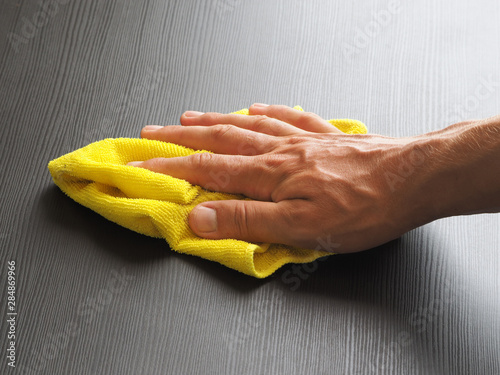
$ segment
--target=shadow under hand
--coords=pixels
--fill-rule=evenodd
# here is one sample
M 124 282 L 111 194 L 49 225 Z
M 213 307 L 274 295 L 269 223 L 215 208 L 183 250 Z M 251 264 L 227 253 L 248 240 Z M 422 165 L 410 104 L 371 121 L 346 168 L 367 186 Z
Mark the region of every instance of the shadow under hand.
M 100 215 L 74 201 L 68 197 L 55 186 L 51 186 L 43 191 L 40 198 L 40 204 L 43 214 L 48 221 L 54 224 L 53 230 L 58 232 L 53 235 L 61 236 L 61 228 L 75 237 L 75 242 L 85 237 L 89 238 L 101 248 L 128 262 L 146 262 L 163 259 L 173 254 L 165 240 L 142 235 L 120 226 L 106 219 Z
M 394 271 L 398 269 L 401 256 L 401 248 L 405 248 L 405 238 L 400 238 L 386 244 L 363 252 L 348 254 L 337 254 L 317 260 L 308 264 L 300 264 L 288 265 L 278 272 L 277 276 L 290 291 L 302 293 L 327 296 L 337 299 L 348 300 L 356 300 L 371 304 L 379 302 L 384 299 L 385 294 L 381 289 L 381 283 L 389 281 L 389 270 L 394 277 Z
M 54 185 L 43 191 L 40 198 L 40 204 L 43 214 L 48 221 L 54 224 L 51 228 L 58 231 L 57 236 L 61 236 L 60 230 L 61 228 L 75 236 L 75 242 L 85 237 L 85 240 L 92 239 L 100 249 L 104 249 L 113 256 L 132 263 L 144 263 L 178 257 L 208 274 L 214 279 L 241 292 L 248 292 L 265 284 L 272 280 L 271 278 L 260 280 L 228 268 L 218 263 L 197 257 L 178 253 L 170 249 L 168 243 L 163 239 L 152 238 L 132 231 L 114 223 L 69 198 Z
M 293 299 L 308 299 L 340 301 L 347 301 L 351 313 L 364 315 L 366 319 L 390 322 L 396 334 L 391 339 L 390 344 L 396 348 L 391 359 L 395 362 L 401 361 L 404 350 L 414 353 L 424 373 L 432 374 L 445 373 L 466 374 L 471 369 L 486 370 L 495 366 L 487 363 L 481 349 L 498 339 L 490 337 L 491 313 L 480 308 L 488 304 L 480 299 L 471 284 L 461 291 L 459 285 L 466 285 L 467 276 L 459 272 L 453 260 L 454 251 L 448 251 L 448 242 L 430 225 L 412 231 L 399 239 L 361 253 L 331 256 L 313 265 L 290 265 L 279 271 L 275 279 L 279 289 Z

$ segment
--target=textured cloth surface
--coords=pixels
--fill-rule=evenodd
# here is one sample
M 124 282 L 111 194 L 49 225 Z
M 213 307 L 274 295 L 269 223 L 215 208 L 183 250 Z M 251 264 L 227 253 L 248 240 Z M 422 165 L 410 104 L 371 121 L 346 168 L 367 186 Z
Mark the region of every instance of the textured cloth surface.
M 205 201 L 228 199 L 248 199 L 242 196 L 208 191 L 187 181 L 144 169 L 125 165 L 131 161 L 146 160 L 158 157 L 177 157 L 205 151 L 196 151 L 176 144 L 146 139 L 117 138 L 99 141 L 53 160 L 49 163 L 48 167 L 55 183 L 62 191 L 77 202 L 93 210 L 111 221 L 142 234 L 165 239 L 173 250 L 218 262 L 226 266 L 252 276 L 260 278 L 266 277 L 286 263 L 306 263 L 330 254 L 322 251 L 307 249 L 301 249 L 275 244 L 250 243 L 234 239 L 210 240 L 199 238 L 190 230 L 187 219 L 189 212 L 198 204 Z M 361 122 L 353 120 L 329 120 L 330 123 L 346 133 L 355 134 L 366 134 L 366 128 Z M 249 110 L 245 109 L 234 113 L 247 114 Z

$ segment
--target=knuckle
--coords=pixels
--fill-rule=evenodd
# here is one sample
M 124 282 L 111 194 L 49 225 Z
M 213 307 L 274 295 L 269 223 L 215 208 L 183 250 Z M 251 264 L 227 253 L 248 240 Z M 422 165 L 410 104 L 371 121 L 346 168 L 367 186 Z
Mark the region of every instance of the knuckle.
M 255 116 L 253 124 L 253 130 L 261 130 L 267 128 L 269 125 L 269 117 L 268 117 L 264 115 L 259 115 Z
M 230 125 L 216 125 L 212 127 L 211 128 L 211 135 L 212 139 L 217 140 L 221 140 L 228 136 L 227 135 L 230 131 L 231 133 L 234 128 L 234 126 Z
M 286 144 L 289 146 L 299 146 L 303 145 L 310 140 L 307 138 L 303 136 L 298 136 L 294 135 L 296 136 L 291 136 L 287 138 L 286 139 Z
M 248 237 L 250 232 L 249 229 L 249 222 L 248 218 L 249 212 L 247 204 L 243 201 L 242 204 L 238 204 L 234 206 L 233 221 L 239 234 L 244 238 Z
M 205 152 L 203 153 L 196 153 L 192 155 L 191 156 L 191 162 L 195 169 L 201 169 L 205 167 L 212 162 L 214 154 Z

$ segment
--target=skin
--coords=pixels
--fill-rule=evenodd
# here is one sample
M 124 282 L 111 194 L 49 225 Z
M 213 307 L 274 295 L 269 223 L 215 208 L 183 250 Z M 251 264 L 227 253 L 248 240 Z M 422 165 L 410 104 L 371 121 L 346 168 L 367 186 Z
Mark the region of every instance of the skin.
M 315 114 L 300 111 L 285 106 L 255 104 L 249 108 L 251 116 L 215 113 L 185 112 L 181 118 L 181 125 L 161 127 L 149 125 L 141 130 L 142 138 L 164 141 L 213 152 L 175 158 L 161 158 L 133 162 L 128 165 L 171 175 L 212 190 L 246 195 L 253 201 L 233 200 L 206 202 L 199 205 L 189 214 L 189 226 L 198 236 L 210 239 L 234 238 L 252 242 L 269 242 L 344 253 L 366 250 L 394 239 L 412 229 L 437 219 L 449 216 L 500 211 L 500 116 L 482 120 L 459 123 L 438 131 L 413 137 L 395 138 L 378 135 L 346 135 Z

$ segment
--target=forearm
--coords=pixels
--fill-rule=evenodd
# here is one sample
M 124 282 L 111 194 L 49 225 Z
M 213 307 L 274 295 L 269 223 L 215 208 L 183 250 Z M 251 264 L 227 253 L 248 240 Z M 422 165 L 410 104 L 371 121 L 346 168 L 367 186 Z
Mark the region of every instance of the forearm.
M 456 124 L 437 132 L 431 133 L 418 137 L 420 146 L 426 156 L 424 178 L 428 185 L 426 190 L 429 195 L 432 213 L 432 219 L 451 216 L 477 213 L 500 212 L 500 116 L 479 121 Z

